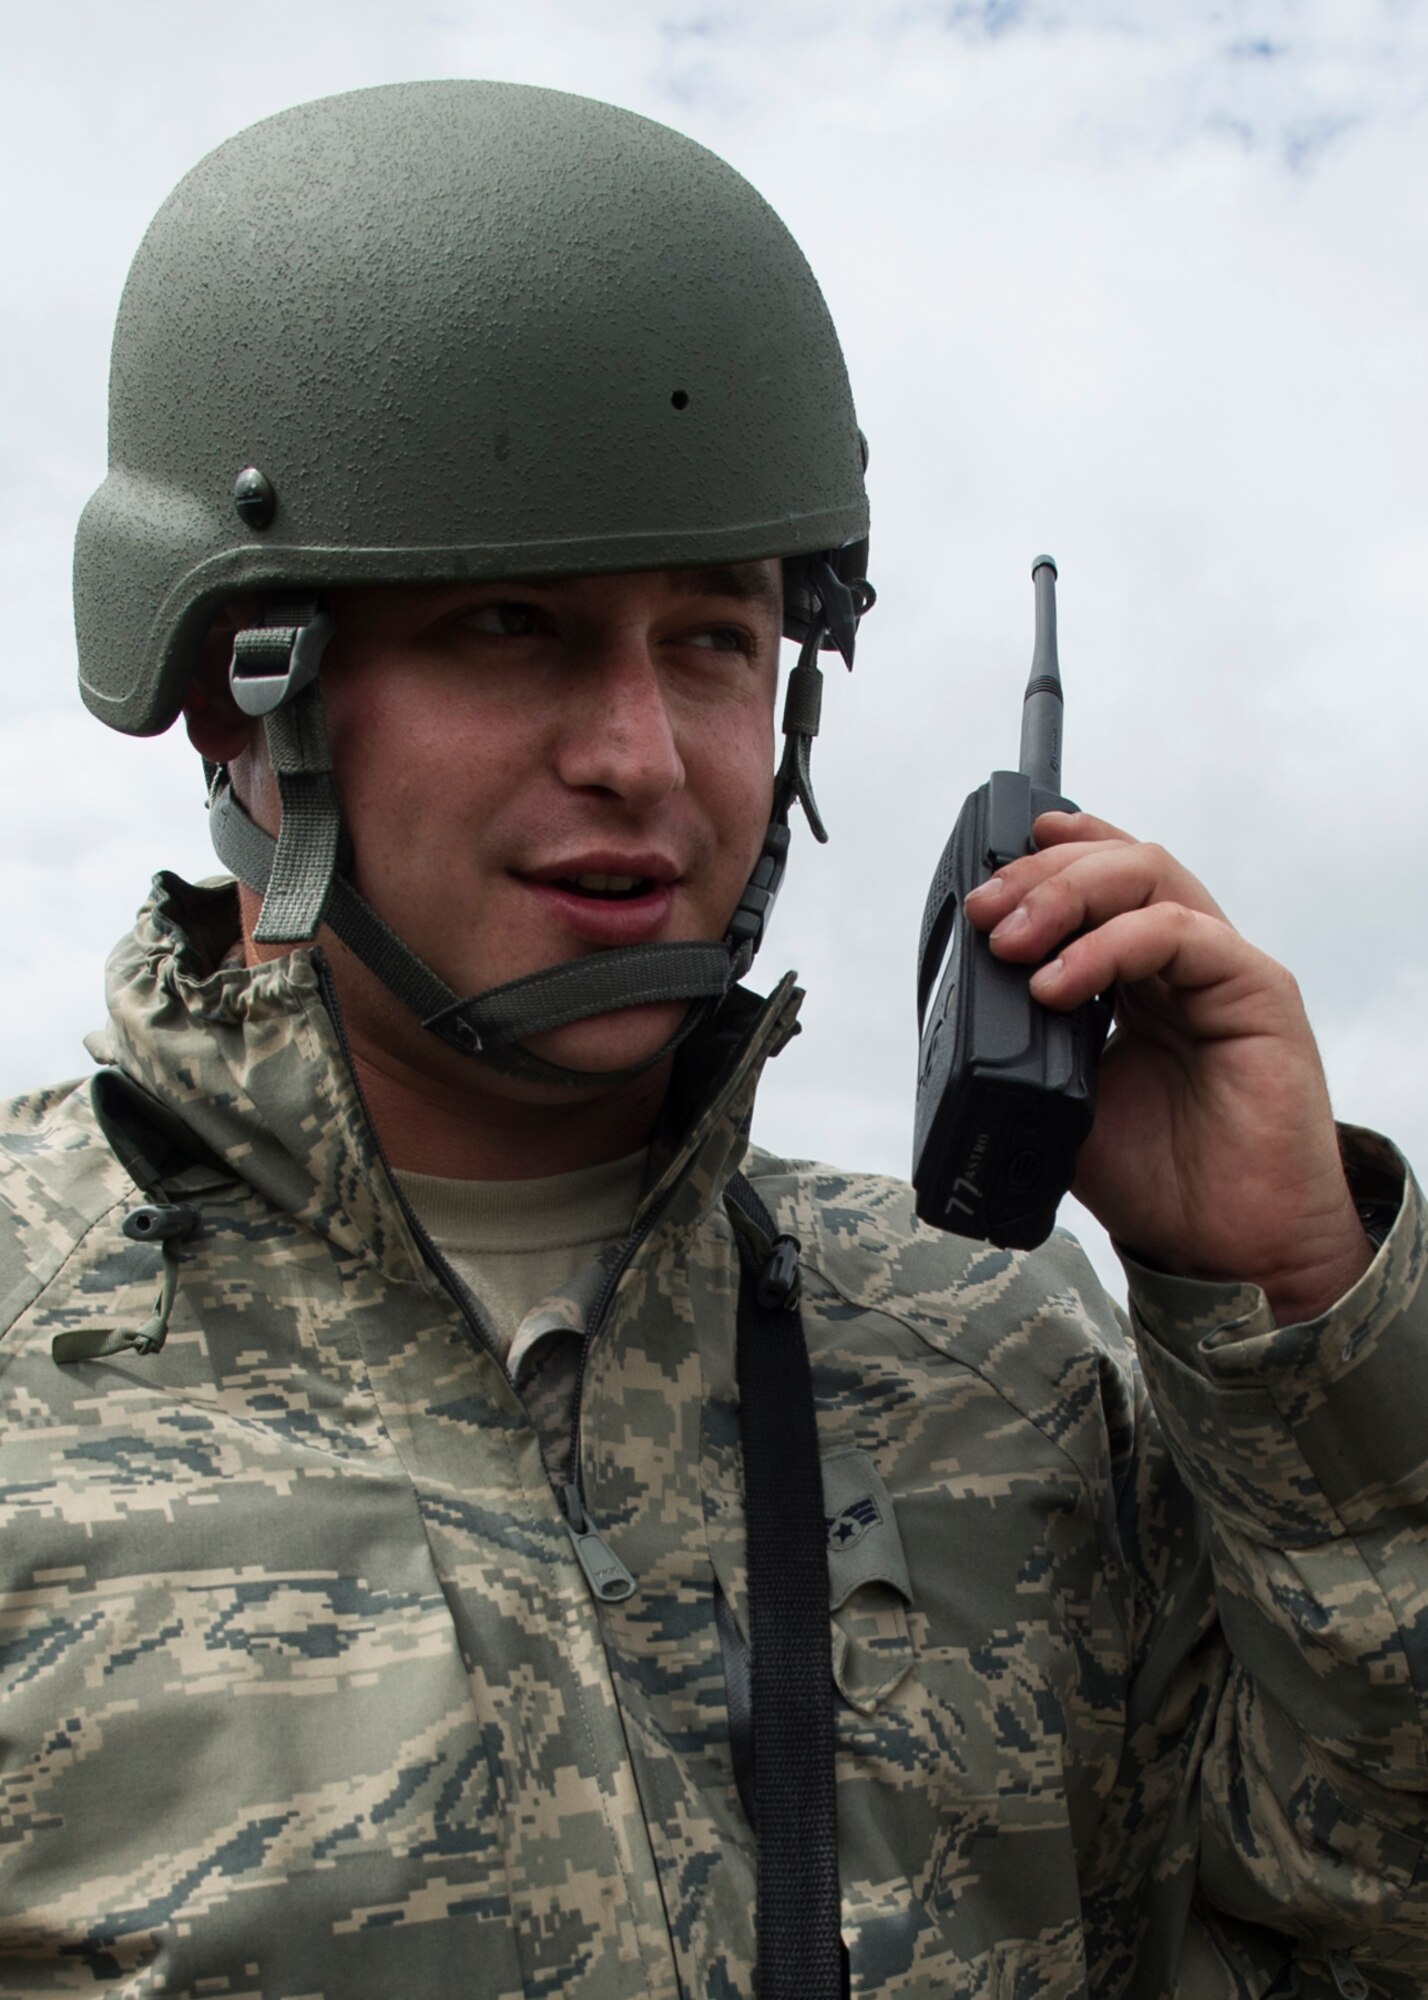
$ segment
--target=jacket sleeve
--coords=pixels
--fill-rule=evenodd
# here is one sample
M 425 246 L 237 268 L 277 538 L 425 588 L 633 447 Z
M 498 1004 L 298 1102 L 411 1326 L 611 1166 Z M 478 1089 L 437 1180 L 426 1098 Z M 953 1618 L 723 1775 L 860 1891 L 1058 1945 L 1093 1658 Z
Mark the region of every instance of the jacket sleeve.
M 1128 1263 L 1133 1331 L 1165 1442 L 1197 1504 L 1229 1666 L 1203 1720 L 1189 1826 L 1198 1847 L 1198 1897 L 1231 1960 L 1257 1930 L 1287 1935 L 1311 1990 L 1355 1996 L 1428 1993 L 1428 1399 L 1428 1287 L 1424 1286 L 1425 1216 L 1422 1195 L 1393 1148 L 1366 1132 L 1344 1132 L 1345 1161 L 1358 1196 L 1400 1202 L 1394 1226 L 1362 1280 L 1316 1321 L 1277 1329 L 1259 1289 L 1179 1280 Z

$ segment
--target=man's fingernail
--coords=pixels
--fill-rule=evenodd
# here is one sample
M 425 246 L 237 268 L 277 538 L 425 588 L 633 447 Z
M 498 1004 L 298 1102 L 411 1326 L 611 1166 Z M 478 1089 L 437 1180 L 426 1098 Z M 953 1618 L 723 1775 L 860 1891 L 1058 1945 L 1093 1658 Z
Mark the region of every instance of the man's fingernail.
M 1004 879 L 998 875 L 994 875 L 985 882 L 968 891 L 965 900 L 970 901 L 974 898 L 988 898 L 996 894 L 1000 894 L 1005 886 Z
M 1017 906 L 992 932 L 993 939 L 1007 939 L 1013 937 L 1023 931 L 1029 923 L 1030 919 L 1024 906 Z
M 1039 993 L 1051 991 L 1060 984 L 1065 972 L 1064 960 L 1060 956 L 1036 971 L 1030 981 L 1032 992 Z

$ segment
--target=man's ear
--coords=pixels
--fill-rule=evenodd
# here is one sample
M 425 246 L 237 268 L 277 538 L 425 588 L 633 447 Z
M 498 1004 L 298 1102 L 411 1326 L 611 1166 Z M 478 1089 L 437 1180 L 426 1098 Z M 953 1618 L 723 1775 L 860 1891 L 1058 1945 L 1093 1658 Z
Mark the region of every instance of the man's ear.
M 182 711 L 189 740 L 210 763 L 229 765 L 238 760 L 243 752 L 253 748 L 261 726 L 239 709 L 230 690 L 229 673 L 234 634 L 252 622 L 247 605 L 226 605 L 209 629 L 195 670 L 183 695 Z

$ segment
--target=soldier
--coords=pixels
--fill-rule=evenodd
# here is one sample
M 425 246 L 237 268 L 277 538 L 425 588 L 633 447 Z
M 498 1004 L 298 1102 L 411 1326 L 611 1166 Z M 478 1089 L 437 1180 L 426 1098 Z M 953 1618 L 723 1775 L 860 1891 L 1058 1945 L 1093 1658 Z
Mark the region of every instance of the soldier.
M 1423 1796 L 1425 1414 L 1420 1195 L 1387 1142 L 1336 1128 L 1296 989 L 1169 856 L 1087 816 L 1058 816 L 976 899 L 976 920 L 1056 1008 L 1118 985 L 1121 1015 L 1079 1187 L 1129 1255 L 1133 1347 L 1072 1240 L 1014 1255 L 922 1230 L 900 1184 L 747 1152 L 753 1086 L 796 1025 L 791 976 L 761 1001 L 743 987 L 809 786 L 821 648 L 850 653 L 869 590 L 862 449 L 835 334 L 802 256 L 756 193 L 701 147 L 611 106 L 517 86 L 446 82 L 356 92 L 270 118 L 202 161 L 159 213 L 133 267 L 115 333 L 110 468 L 78 531 L 76 597 L 82 692 L 97 716 L 139 735 L 187 717 L 231 883 L 193 888 L 166 874 L 109 965 L 110 1017 L 94 1079 L 20 1099 L 3 1123 L 5 1714 L 0 1994 L 728 1996 L 835 1995 L 1409 1995 L 1428 1982 Z M 779 635 L 800 642 L 772 767 Z

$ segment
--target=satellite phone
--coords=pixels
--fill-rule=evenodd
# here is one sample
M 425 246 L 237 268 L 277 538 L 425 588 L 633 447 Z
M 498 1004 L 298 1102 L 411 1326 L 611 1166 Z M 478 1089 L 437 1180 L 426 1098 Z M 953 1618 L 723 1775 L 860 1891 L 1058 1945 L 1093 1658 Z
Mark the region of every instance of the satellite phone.
M 918 969 L 919 1054 L 915 1113 L 913 1181 L 919 1218 L 944 1230 L 1011 1248 L 1033 1248 L 1047 1238 L 1093 1119 L 1096 1064 L 1111 1018 L 1110 1004 L 1098 997 L 1067 1013 L 1043 1007 L 1029 992 L 1030 966 L 1001 962 L 963 914 L 963 898 L 1004 863 L 1035 851 L 1031 825 L 1044 810 L 1077 810 L 1060 792 L 1063 706 L 1056 640 L 1056 564 L 1045 554 L 1034 561 L 1035 644 L 1024 701 L 1019 770 L 995 772 L 964 804 L 937 867 L 924 911 Z

